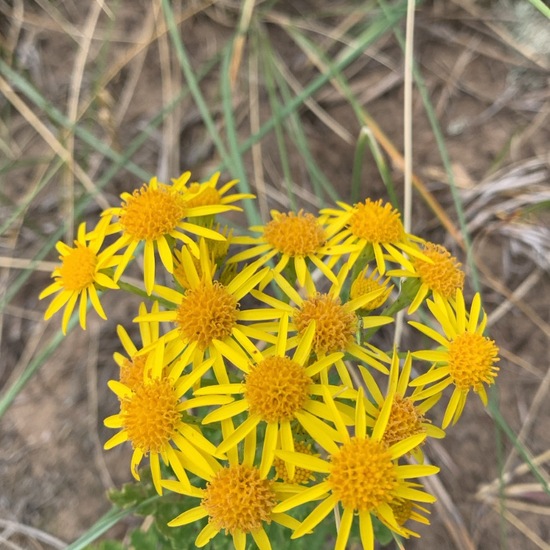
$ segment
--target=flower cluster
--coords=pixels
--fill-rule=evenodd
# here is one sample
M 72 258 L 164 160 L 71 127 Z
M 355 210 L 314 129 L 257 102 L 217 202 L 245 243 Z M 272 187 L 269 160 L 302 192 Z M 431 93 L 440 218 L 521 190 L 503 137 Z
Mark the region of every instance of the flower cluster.
M 471 390 L 487 404 L 487 389 L 497 376 L 498 347 L 483 334 L 487 320 L 478 294 L 467 307 L 463 293 L 464 276 L 459 263 L 445 248 L 405 232 L 398 211 L 389 204 L 371 200 L 312 213 L 272 211 L 269 223 L 251 228 L 249 235 L 235 235 L 216 221 L 216 215 L 240 208 L 233 203 L 253 196 L 230 193 L 237 181 L 218 187 L 219 173 L 206 182 L 189 183 L 189 172 L 167 184 L 153 180 L 131 193 L 123 193 L 121 206 L 107 210 L 91 232 L 81 225 L 73 247 L 59 242 L 61 266 L 53 272 L 54 282 L 43 291 L 40 298 L 56 294 L 46 311 L 46 319 L 63 308 L 62 325 L 64 332 L 78 300 L 80 325 L 85 329 L 88 297 L 99 316 L 106 318 L 99 299 L 103 291 L 130 288 L 123 275 L 134 256 L 143 257 L 143 287 L 149 303 L 142 303 L 133 322 L 139 327 L 140 342 L 124 326 L 117 329 L 124 352 L 114 354 L 120 376 L 108 384 L 119 400 L 119 412 L 105 419 L 105 425 L 118 431 L 105 443 L 106 450 L 128 441 L 132 445 L 131 472 L 139 480 L 141 463 L 147 457 L 155 490 L 160 494 L 169 491 L 198 499 L 197 506 L 183 510 L 168 523 L 174 528 L 207 518 L 195 542 L 200 548 L 222 531 L 231 536 L 236 550 L 244 549 L 249 534 L 261 550 L 272 548 L 265 526 L 274 521 L 291 530 L 290 539 L 309 534 L 333 511 L 338 521 L 337 549 L 346 549 L 355 517 L 364 549 L 374 548 L 374 522 L 403 537 L 418 536 L 410 522 L 428 523 L 426 505 L 435 501 L 418 480 L 438 472 L 437 466 L 425 464 L 422 447 L 428 438 L 443 438 L 448 427 L 459 420 Z M 375 332 L 390 329 L 397 311 L 407 307 L 409 316 L 425 304 L 432 317 L 429 325 L 411 319 L 410 325 L 436 343 L 435 349 L 385 350 L 375 344 Z M 442 399 L 444 408 L 433 407 Z

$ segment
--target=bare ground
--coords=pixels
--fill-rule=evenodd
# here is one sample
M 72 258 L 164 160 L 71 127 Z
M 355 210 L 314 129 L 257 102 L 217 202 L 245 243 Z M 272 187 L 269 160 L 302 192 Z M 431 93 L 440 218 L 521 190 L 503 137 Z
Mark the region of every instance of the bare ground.
M 549 224 L 548 212 L 528 208 L 550 187 L 548 147 L 549 79 L 549 28 L 525 29 L 534 16 L 518 19 L 519 4 L 433 2 L 418 10 L 415 52 L 444 133 L 458 187 L 466 201 L 467 217 L 472 221 L 475 262 L 479 269 L 485 305 L 490 315 L 490 332 L 503 351 L 497 391 L 505 421 L 521 436 L 532 458 L 548 453 L 550 297 L 549 243 L 543 231 Z M 105 303 L 109 321 L 101 324 L 92 314 L 87 332 L 74 331 L 43 365 L 3 417 L 0 429 L 0 547 L 49 548 L 48 540 L 27 530 L 30 526 L 68 543 L 82 533 L 109 508 L 104 491 L 129 479 L 129 449 L 101 450 L 108 435 L 101 421 L 117 406 L 105 384 L 116 372 L 112 354 L 118 347 L 114 326 L 130 322 L 137 305 L 130 299 L 106 299 Z M 439 503 L 433 509 L 431 527 L 422 529 L 421 543 L 407 543 L 407 548 L 505 548 L 548 548 L 550 500 L 527 471 L 521 471 L 503 483 L 512 496 L 502 520 L 498 498 L 499 462 L 511 473 L 523 463 L 481 405 L 472 398 L 461 421 L 440 444 L 429 446 L 428 457 L 443 468 L 438 478 Z M 85 124 L 120 152 L 175 91 L 161 86 L 167 80 L 162 41 L 151 40 L 143 57 L 124 57 L 143 38 L 145 26 L 153 21 L 154 8 L 143 2 L 121 2 L 113 23 L 102 13 L 95 31 L 113 40 L 102 67 L 98 42 L 90 44 L 90 72 L 84 72 L 81 102 L 93 97 L 96 115 Z M 9 39 L 11 60 L 52 103 L 64 111 L 72 84 L 76 29 L 86 29 L 94 2 L 67 3 L 45 9 L 40 3 L 0 3 L 0 30 Z M 0 382 L 7 388 L 54 335 L 60 319 L 44 324 L 37 295 L 48 282 L 47 272 L 35 272 L 12 299 L 1 320 Z M 402 147 L 402 52 L 390 35 L 354 64 L 348 75 L 364 105 L 399 151 Z M 136 163 L 161 177 L 177 175 L 189 166 L 197 176 L 208 174 L 217 163 L 213 147 L 191 102 L 185 99 L 171 122 L 178 130 L 155 132 L 134 157 Z M 21 224 L 15 224 L 0 240 L 1 257 L 32 258 L 66 214 L 63 204 L 66 188 L 57 180 L 50 183 L 32 202 Z M 315 158 L 344 198 L 349 193 L 354 147 L 305 107 L 300 114 Z M 414 166 L 417 174 L 456 226 L 451 191 L 418 93 L 414 101 Z M 182 24 L 185 45 L 197 66 L 225 42 L 238 17 L 230 2 L 203 9 L 191 2 L 199 13 Z M 0 130 L 17 160 L 52 154 L 28 122 L 1 97 L 0 108 L 10 115 Z M 33 187 L 41 172 L 42 166 L 22 163 L 3 176 L 0 220 L 7 217 Z M 290 42 L 273 17 L 265 23 L 273 43 L 291 71 L 303 85 L 318 71 Z M 413 222 L 415 232 L 435 242 L 442 242 L 466 264 L 463 252 L 417 194 Z M 355 140 L 360 128 L 352 110 L 335 88 L 326 85 L 315 97 L 320 107 Z M 274 136 L 268 135 L 262 143 L 264 175 L 257 172 L 250 156 L 245 160 L 252 180 L 283 192 Z M 248 135 L 249 90 L 244 69 L 236 89 L 243 138 Z M 122 171 L 105 189 L 104 197 L 114 205 L 118 194 L 139 184 L 135 177 Z M 103 171 L 106 163 L 79 144 L 75 154 L 92 176 Z M 383 195 L 384 189 L 373 163 L 367 158 L 363 173 L 369 195 Z M 275 16 L 307 14 L 312 2 L 281 3 L 273 9 Z M 303 168 L 294 162 L 293 174 L 307 208 L 312 193 Z M 94 96 L 90 82 L 119 64 L 117 74 Z M 0 269 L 0 287 L 7 291 L 20 273 L 19 269 Z M 220 89 L 214 73 L 202 85 L 208 99 L 215 102 Z M 118 525 L 109 535 L 121 538 L 135 519 Z M 271 207 L 282 208 L 273 194 L 259 198 Z M 476 189 L 493 180 L 483 199 L 476 199 Z M 516 187 L 498 184 L 513 173 Z M 125 109 L 121 103 L 131 88 L 134 94 Z M 100 208 L 94 206 L 85 214 L 93 220 Z M 179 78 L 172 60 L 173 87 Z M 398 182 L 401 174 L 394 162 L 393 175 Z M 548 455 L 539 467 L 548 471 Z M 476 215 L 487 215 L 476 225 Z

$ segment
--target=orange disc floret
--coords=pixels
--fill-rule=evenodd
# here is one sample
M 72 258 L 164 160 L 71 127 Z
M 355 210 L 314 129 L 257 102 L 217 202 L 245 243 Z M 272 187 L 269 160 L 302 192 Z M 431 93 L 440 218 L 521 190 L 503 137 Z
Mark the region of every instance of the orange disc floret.
M 443 246 L 431 243 L 426 243 L 422 252 L 426 256 L 433 262 L 431 263 L 427 262 L 419 258 L 413 258 L 413 265 L 421 280 L 429 289 L 440 294 L 443 298 L 448 299 L 454 297 L 458 289 L 463 289 L 464 281 L 464 273 L 461 269 L 461 265 Z
M 90 285 L 94 284 L 97 270 L 98 258 L 96 254 L 89 248 L 85 245 L 75 241 L 75 248 L 71 249 L 69 253 L 61 257 L 62 264 L 59 269 L 60 283 L 65 291 L 81 291 Z
M 402 241 L 405 235 L 399 212 L 389 203 L 383 204 L 381 199 L 375 202 L 370 199 L 366 199 L 364 203 L 355 204 L 354 211 L 348 222 L 351 233 L 355 236 L 372 243 L 394 243 Z
M 449 345 L 449 365 L 450 375 L 457 388 L 463 390 L 475 389 L 476 391 L 483 387 L 483 383 L 490 385 L 494 383 L 499 368 L 493 364 L 498 361 L 498 348 L 493 340 L 476 333 L 465 332 L 456 336 Z
M 177 427 L 181 422 L 181 414 L 178 409 L 179 402 L 171 382 L 167 379 L 152 379 L 143 384 L 136 387 L 131 396 L 121 401 L 121 414 L 123 425 L 134 448 L 139 450 L 146 454 L 150 452 L 159 453 L 164 450 L 169 441 L 177 434 Z
M 167 185 L 161 184 L 156 188 L 143 184 L 141 188 L 133 191 L 132 195 L 125 195 L 125 200 L 122 204 L 119 221 L 126 234 L 137 240 L 156 240 L 174 230 L 185 215 L 187 207 L 182 192 Z
M 392 502 L 393 494 L 399 484 L 397 477 L 397 468 L 391 460 L 391 456 L 385 444 L 378 441 L 354 437 L 340 448 L 338 452 L 331 456 L 330 473 L 327 480 L 331 487 L 333 493 L 343 505 L 345 509 L 350 509 L 362 512 L 372 511 L 382 504 Z
M 302 409 L 309 396 L 309 389 L 312 382 L 306 373 L 304 367 L 287 357 L 273 356 L 265 359 L 252 368 L 245 378 L 245 395 L 249 405 L 250 414 L 259 414 L 265 422 L 278 422 L 293 419 L 294 413 Z
M 122 365 L 120 367 L 120 374 L 119 378 L 120 382 L 132 390 L 133 390 L 144 383 L 144 372 L 148 354 L 146 353 L 140 355 L 135 355 L 132 359 L 124 358 Z
M 361 307 L 361 310 L 366 311 L 370 311 L 381 307 L 387 300 L 391 292 L 392 287 L 388 287 L 388 277 L 383 282 L 380 275 L 378 278 L 374 278 L 374 273 L 369 276 L 366 276 L 366 268 L 356 277 L 351 286 L 350 291 L 350 299 L 353 300 L 375 291 L 382 289 L 384 289 L 384 292 Z
M 347 310 L 338 297 L 335 298 L 328 294 L 320 294 L 303 301 L 302 305 L 295 312 L 293 319 L 299 334 L 303 334 L 312 321 L 316 322 L 315 334 L 313 341 L 313 348 L 316 353 L 331 353 L 344 350 L 352 342 L 357 329 L 358 321 L 356 314 Z
M 397 394 L 394 398 L 387 426 L 384 434 L 383 441 L 390 446 L 409 437 L 426 431 L 422 424 L 426 421 L 423 413 L 416 408 L 411 398 L 403 397 Z
M 195 341 L 201 349 L 206 349 L 214 339 L 222 340 L 229 336 L 237 321 L 238 305 L 233 295 L 228 292 L 224 285 L 216 281 L 209 283 L 203 281 L 195 288 L 186 290 L 184 297 L 177 311 L 176 321 L 182 339 L 189 341 Z
M 315 479 L 315 474 L 310 470 L 304 468 L 298 467 L 295 468 L 294 478 L 289 478 L 287 468 L 284 461 L 280 458 L 276 457 L 273 462 L 273 465 L 275 469 L 277 479 L 281 479 L 286 483 L 301 484 L 305 484 L 314 479 Z M 310 444 L 301 441 L 294 443 L 294 451 L 313 456 L 318 456 L 313 451 Z
M 255 532 L 262 527 L 263 522 L 270 523 L 272 510 L 278 501 L 273 486 L 273 481 L 261 478 L 259 470 L 254 467 L 243 465 L 236 465 L 219 470 L 206 487 L 202 505 L 208 513 L 211 523 L 216 530 L 224 530 L 231 534 L 239 531 L 244 533 Z
M 325 231 L 319 223 L 316 217 L 309 213 L 305 213 L 301 210 L 296 214 L 292 212 L 288 213 L 278 213 L 274 214 L 274 219 L 267 224 L 264 229 L 264 238 L 268 243 L 280 252 L 291 257 L 298 256 L 306 256 L 310 254 L 314 254 L 326 241 Z

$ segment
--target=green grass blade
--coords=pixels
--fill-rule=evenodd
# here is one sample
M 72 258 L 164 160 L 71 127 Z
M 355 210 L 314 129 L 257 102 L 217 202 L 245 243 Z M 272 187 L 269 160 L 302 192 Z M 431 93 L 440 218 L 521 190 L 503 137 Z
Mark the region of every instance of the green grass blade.
M 186 79 L 187 84 L 207 129 L 223 162 L 232 172 L 235 168 L 232 164 L 232 159 L 228 153 L 225 146 L 222 141 L 218 130 L 211 115 L 207 104 L 200 89 L 194 70 L 191 65 L 189 57 L 180 37 L 179 32 L 171 5 L 170 0 L 162 0 L 162 7 L 166 24 L 170 34 L 180 66 Z
M 241 192 L 247 193 L 251 193 L 251 189 L 249 184 L 240 149 L 233 109 L 233 97 L 231 89 L 230 74 L 230 64 L 233 48 L 233 40 L 226 46 L 222 61 L 220 77 L 222 106 L 223 110 L 228 142 L 231 156 L 234 175 L 238 178 Z M 258 225 L 262 223 L 259 213 L 253 201 L 243 201 L 243 205 L 248 222 L 248 225 Z
M 406 15 L 406 2 L 401 2 L 391 9 L 391 14 L 377 16 L 370 24 L 368 28 L 344 53 L 337 62 L 331 65 L 326 72 L 316 77 L 278 113 L 278 118 L 272 117 L 253 135 L 241 145 L 241 152 L 246 151 L 272 130 L 277 122 L 282 120 L 294 112 L 310 97 L 320 89 L 329 81 L 339 74 L 356 59 L 361 56 L 366 48 L 377 40 L 400 21 Z

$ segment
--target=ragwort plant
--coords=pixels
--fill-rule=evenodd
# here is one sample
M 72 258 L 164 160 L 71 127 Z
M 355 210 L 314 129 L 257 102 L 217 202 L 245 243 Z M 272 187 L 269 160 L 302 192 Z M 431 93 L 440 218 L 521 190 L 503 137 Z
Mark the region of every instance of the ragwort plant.
M 354 523 L 364 549 L 373 549 L 382 525 L 393 537 L 416 537 L 415 523 L 429 524 L 429 506 L 436 500 L 419 481 L 440 471 L 436 465 L 425 464 L 422 448 L 428 438 L 444 438 L 446 429 L 460 418 L 471 390 L 487 405 L 487 387 L 495 383 L 499 350 L 494 342 L 483 335 L 487 319 L 478 293 L 467 306 L 463 293 L 464 275 L 458 262 L 445 248 L 404 231 L 399 212 L 389 204 L 368 198 L 354 205 L 342 203 L 318 213 L 272 211 L 270 222 L 251 228 L 251 234 L 235 236 L 216 221 L 216 214 L 239 209 L 235 202 L 254 199 L 250 194 L 229 194 L 236 181 L 218 187 L 219 173 L 203 183 L 190 183 L 188 172 L 166 185 L 154 179 L 122 197 L 121 206 L 106 210 L 92 231 L 81 225 L 73 245 L 58 243 L 61 264 L 52 274 L 54 282 L 42 292 L 41 298 L 55 295 L 46 311 L 46 319 L 61 311 L 63 331 L 78 301 L 79 324 L 85 329 L 88 297 L 99 316 L 106 318 L 100 302 L 102 293 L 133 289 L 122 281 L 127 265 L 142 254 L 146 303 L 141 304 L 135 318 L 142 342 L 133 342 L 126 327 L 116 329 L 125 353 L 114 353 L 120 376 L 107 384 L 119 400 L 119 412 L 105 419 L 105 425 L 116 431 L 104 449 L 130 443 L 133 450 L 129 468 L 136 481 L 147 470 L 156 494 L 176 497 L 175 511 L 166 523 L 173 533 L 199 521 L 196 547 L 202 547 L 215 537 L 230 537 L 236 550 L 245 550 L 248 534 L 261 550 L 271 549 L 269 523 L 281 524 L 289 540 L 309 535 L 334 515 L 337 525 L 336 549 L 346 549 Z M 435 320 L 434 326 L 411 320 L 410 325 L 436 343 L 435 349 L 382 350 L 373 343 L 372 334 L 382 326 L 393 324 L 398 310 L 408 308 L 409 316 L 425 304 Z M 431 412 L 440 399 L 446 404 L 441 423 Z M 167 270 L 172 282 L 168 287 L 157 283 L 159 270 Z M 168 323 L 171 329 L 161 334 L 161 323 Z

